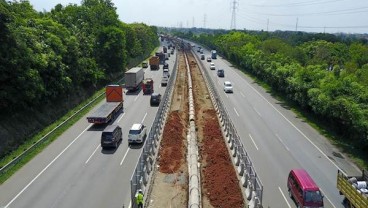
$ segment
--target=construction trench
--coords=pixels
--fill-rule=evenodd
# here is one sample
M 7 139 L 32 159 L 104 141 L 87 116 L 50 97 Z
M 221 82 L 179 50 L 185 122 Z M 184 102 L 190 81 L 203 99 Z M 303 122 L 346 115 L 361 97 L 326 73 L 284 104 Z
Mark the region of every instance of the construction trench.
M 144 206 L 152 208 L 173 207 L 201 207 L 208 208 L 213 207 L 230 208 L 245 207 L 245 202 L 235 168 L 231 159 L 216 111 L 213 105 L 203 77 L 195 58 L 191 52 L 178 51 L 178 69 L 171 104 L 163 131 L 154 173 L 151 180 L 150 191 Z M 189 101 L 194 102 L 191 105 Z

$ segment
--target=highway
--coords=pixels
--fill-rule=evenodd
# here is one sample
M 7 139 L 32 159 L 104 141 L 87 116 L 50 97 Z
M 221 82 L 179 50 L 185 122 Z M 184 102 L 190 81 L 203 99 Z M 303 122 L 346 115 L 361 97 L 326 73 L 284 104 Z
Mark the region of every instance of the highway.
M 235 68 L 228 62 L 220 57 L 211 61 L 216 65 L 216 70 L 209 70 L 209 63 L 206 59 L 211 55 L 209 51 L 205 49 L 206 60 L 201 60 L 208 70 L 225 106 L 249 155 L 257 173 L 263 184 L 263 207 L 270 207 L 282 208 L 291 207 L 296 207 L 295 203 L 289 198 L 286 184 L 289 171 L 295 168 L 304 168 L 321 188 L 324 195 L 324 201 L 325 207 L 344 207 L 341 203 L 343 198 L 339 193 L 336 187 L 336 183 L 337 169 L 339 168 L 349 174 L 359 175 L 358 169 L 346 159 L 339 156 L 337 149 L 330 145 L 327 139 L 322 136 L 296 115 L 279 101 L 274 98 L 266 91 L 251 79 Z M 231 81 L 234 89 L 234 93 L 228 94 L 223 92 L 223 81 Z M 216 71 L 219 67 L 225 70 L 225 77 L 221 78 L 217 76 Z M 196 52 L 198 59 L 200 53 Z
M 114 122 L 122 127 L 123 133 L 123 141 L 116 150 L 102 150 L 100 143 L 101 133 L 104 127 L 96 127 L 88 123 L 85 116 L 63 134 L 54 142 L 0 186 L 0 207 L 29 208 L 68 208 L 72 207 L 87 208 L 97 208 L 106 207 L 113 208 L 130 207 L 130 180 L 142 148 L 138 146 L 129 149 L 127 139 L 128 132 L 133 123 L 143 122 L 149 130 L 155 117 L 158 107 L 151 107 L 149 103 L 150 95 L 143 95 L 141 90 L 139 94 L 124 93 L 124 110 Z M 150 77 L 154 79 L 154 89 L 163 95 L 166 88 L 160 86 L 162 74 L 162 64 L 159 71 L 151 71 L 149 68 L 145 69 L 145 77 Z M 176 55 L 176 51 L 168 60 L 170 70 L 173 70 Z M 106 101 L 104 100 L 91 111 L 96 109 Z

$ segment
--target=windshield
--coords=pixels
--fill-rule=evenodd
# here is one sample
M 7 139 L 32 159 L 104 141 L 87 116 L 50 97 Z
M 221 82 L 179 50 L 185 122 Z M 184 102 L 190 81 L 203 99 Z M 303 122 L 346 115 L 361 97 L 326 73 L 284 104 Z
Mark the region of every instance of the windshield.
M 140 130 L 131 130 L 130 129 L 129 134 L 134 135 L 138 135 L 140 132 Z
M 230 87 L 232 86 L 231 83 L 225 83 L 225 86 Z
M 322 197 L 322 195 L 320 191 L 306 191 L 305 194 L 305 202 L 314 202 L 312 203 L 321 202 L 323 200 Z

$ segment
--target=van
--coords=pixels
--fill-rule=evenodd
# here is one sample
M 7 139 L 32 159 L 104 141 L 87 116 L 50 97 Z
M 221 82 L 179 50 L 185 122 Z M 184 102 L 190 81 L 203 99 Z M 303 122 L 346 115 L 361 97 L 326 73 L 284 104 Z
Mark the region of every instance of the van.
M 287 181 L 287 186 L 289 195 L 295 202 L 297 207 L 324 208 L 323 196 L 319 188 L 307 172 L 303 169 L 294 169 L 290 171 Z
M 117 148 L 119 143 L 122 141 L 122 130 L 120 126 L 116 125 L 108 125 L 103 131 L 101 135 L 101 146 L 103 149 L 108 147 L 112 147 Z

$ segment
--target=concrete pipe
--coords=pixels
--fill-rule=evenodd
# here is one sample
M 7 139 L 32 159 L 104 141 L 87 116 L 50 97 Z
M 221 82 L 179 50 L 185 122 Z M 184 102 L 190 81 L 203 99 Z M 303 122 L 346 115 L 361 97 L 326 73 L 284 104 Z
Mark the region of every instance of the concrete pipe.
M 234 140 L 231 140 L 230 145 L 230 149 L 232 150 L 234 148 L 235 144 L 234 145 Z
M 244 174 L 244 170 L 245 168 L 243 163 L 239 163 L 241 164 L 237 167 L 237 169 L 239 176 L 243 176 Z
M 241 162 L 240 156 L 238 153 L 235 158 L 235 165 L 238 166 L 240 165 L 240 160 Z
M 253 186 L 250 180 L 248 180 L 247 185 L 247 187 L 245 191 L 246 198 L 248 201 L 251 200 L 252 196 L 253 188 Z
M 233 150 L 232 151 L 232 157 L 236 157 L 237 153 L 237 148 L 239 147 L 234 146 Z

